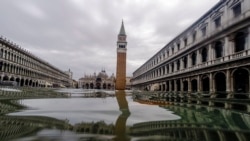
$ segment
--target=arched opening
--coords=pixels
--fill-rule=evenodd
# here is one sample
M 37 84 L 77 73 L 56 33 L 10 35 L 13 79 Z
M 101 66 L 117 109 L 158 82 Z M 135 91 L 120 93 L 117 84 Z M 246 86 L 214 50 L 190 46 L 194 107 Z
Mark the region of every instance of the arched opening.
M 19 86 L 20 82 L 20 78 L 16 78 L 17 86 Z
M 96 89 L 101 89 L 101 83 L 97 82 L 96 85 Z
M 16 78 L 12 77 L 11 76 L 10 81 L 15 81 L 15 79 Z
M 107 89 L 107 86 L 105 82 L 103 85 L 103 89 Z
M 89 89 L 90 88 L 88 82 L 86 85 L 86 89 Z
M 215 48 L 214 46 L 215 52 L 215 58 L 219 58 L 222 57 L 223 51 L 223 45 L 221 41 L 217 41 L 216 43 L 215 41 Z
M 29 81 L 29 86 L 32 86 L 32 80 Z
M 233 73 L 233 77 L 234 81 L 233 80 L 234 86 L 234 92 L 241 93 L 245 93 L 249 92 L 249 74 L 247 70 L 245 69 L 238 69 Z
M 196 65 L 196 53 L 194 52 L 191 57 L 192 59 L 192 65 Z
M 171 80 L 171 91 L 174 91 L 175 89 L 175 85 L 173 80 Z
M 166 85 L 164 83 L 162 86 L 162 91 L 165 91 L 166 89 Z
M 183 91 L 186 91 L 187 93 L 188 89 L 188 81 L 183 81 Z
M 207 48 L 203 48 L 202 51 L 201 55 L 202 53 L 202 62 L 206 62 L 208 60 L 207 57 Z
M 27 78 L 25 81 L 25 86 L 28 86 L 29 82 L 29 80 Z
M 195 79 L 194 78 L 191 82 L 192 91 L 195 92 L 197 92 L 197 80 Z
M 176 64 L 177 66 L 177 70 L 181 69 L 180 68 L 180 60 L 177 60 L 177 64 Z
M 92 83 L 90 83 L 90 89 L 94 89 L 94 84 Z
M 108 89 L 111 89 L 111 84 L 109 84 L 107 85 Z
M 21 82 L 20 86 L 24 86 L 24 79 L 21 79 Z
M 166 91 L 169 91 L 169 81 L 166 81 Z
M 226 90 L 226 77 L 224 73 L 220 72 L 216 73 L 214 77 L 215 83 L 215 88 L 217 92 L 221 91 L 219 92 L 225 92 Z
M 3 77 L 3 81 L 9 81 L 9 77 L 6 75 Z
M 203 78 L 202 76 L 202 91 L 207 92 L 210 90 L 209 79 L 209 77 L 208 76 L 204 76 Z
M 176 79 L 177 91 L 181 91 L 181 85 L 180 87 L 181 83 L 179 79 L 177 81 Z
M 245 33 L 243 32 L 238 32 L 235 36 L 234 40 L 235 40 L 234 44 L 235 42 L 235 52 L 243 51 L 245 48 Z

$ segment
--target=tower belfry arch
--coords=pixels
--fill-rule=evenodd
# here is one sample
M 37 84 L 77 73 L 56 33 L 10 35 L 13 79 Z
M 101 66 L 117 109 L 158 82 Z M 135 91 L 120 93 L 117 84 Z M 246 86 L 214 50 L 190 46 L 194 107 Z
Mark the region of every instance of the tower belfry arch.
M 127 36 L 125 30 L 123 20 L 122 23 L 119 34 L 118 33 L 117 46 L 117 58 L 116 75 L 116 82 L 115 84 L 116 90 L 125 90 L 126 84 L 126 59 L 127 43 L 126 38 Z

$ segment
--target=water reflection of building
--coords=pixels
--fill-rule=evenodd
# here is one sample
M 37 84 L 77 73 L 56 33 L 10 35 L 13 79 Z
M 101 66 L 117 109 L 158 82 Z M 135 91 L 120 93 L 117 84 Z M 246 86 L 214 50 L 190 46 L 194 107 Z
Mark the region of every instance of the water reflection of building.
M 131 129 L 131 135 L 136 136 L 143 136 L 147 135 L 151 136 L 156 135 L 165 136 L 172 140 L 197 140 L 197 141 L 201 140 L 208 141 L 212 140 L 225 141 L 233 141 L 237 140 L 246 141 L 250 138 L 250 114 L 243 114 L 235 112 L 231 112 L 227 110 L 216 109 L 209 107 L 195 106 L 191 107 L 171 106 L 167 106 L 166 108 L 172 111 L 181 116 L 181 120 L 163 121 L 152 121 L 140 123 L 135 124 Z
M 113 73 L 110 77 L 109 77 L 106 72 L 107 71 L 103 70 L 96 75 L 96 73 L 95 73 L 92 75 L 86 75 L 83 77 L 79 79 L 78 84 L 79 82 L 78 86 L 81 88 L 88 89 L 114 89 L 115 82 L 114 84 L 115 78 Z

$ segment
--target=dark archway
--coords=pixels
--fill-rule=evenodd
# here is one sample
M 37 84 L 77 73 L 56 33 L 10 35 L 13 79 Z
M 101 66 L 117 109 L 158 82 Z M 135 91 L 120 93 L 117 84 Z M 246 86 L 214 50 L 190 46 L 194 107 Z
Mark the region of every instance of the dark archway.
M 25 81 L 25 86 L 28 86 L 29 82 L 29 80 L 27 78 Z
M 198 80 L 194 79 L 191 81 L 192 86 L 191 84 L 192 90 L 193 92 L 197 92 L 197 81 Z
M 235 52 L 243 51 L 245 48 L 245 38 L 246 36 L 244 32 L 238 32 L 235 36 L 234 40 L 235 40 L 234 44 L 235 42 Z
M 90 89 L 94 89 L 94 84 L 92 83 L 90 83 Z
M 11 76 L 10 81 L 15 81 L 15 79 L 16 78 L 12 77 Z
M 20 78 L 16 78 L 15 82 L 16 81 L 17 82 L 17 86 L 19 86 L 20 82 Z
M 21 79 L 21 82 L 20 86 L 24 86 L 24 79 Z
M 197 56 L 195 52 L 191 55 L 192 61 L 192 65 L 196 65 L 196 56 Z
M 181 87 L 180 84 L 181 86 L 181 81 L 178 79 L 177 81 L 176 79 L 177 91 L 181 91 Z
M 186 55 L 183 59 L 183 68 L 187 68 L 187 57 Z
M 111 84 L 108 84 L 108 89 L 111 89 Z
M 171 80 L 171 91 L 174 91 L 175 89 L 175 87 L 174 80 Z
M 169 81 L 166 81 L 166 91 L 169 91 Z
M 210 83 L 209 85 L 210 81 L 209 83 L 209 77 L 208 76 L 204 76 L 202 79 L 202 91 L 206 92 L 210 91 Z
M 225 92 L 226 90 L 226 77 L 224 73 L 220 72 L 216 73 L 214 77 L 215 83 L 215 89 L 217 92 L 220 91 Z
M 215 58 L 219 58 L 223 56 L 223 45 L 221 41 L 217 41 L 216 43 L 215 41 L 214 51 L 215 49 Z
M 3 81 L 8 81 L 9 79 L 9 78 L 6 74 L 3 78 Z
M 107 84 L 105 83 L 103 83 L 103 89 L 107 89 Z
M 183 91 L 186 91 L 187 93 L 188 89 L 188 81 L 183 81 Z
M 233 74 L 234 92 L 242 93 L 246 93 L 249 92 L 249 72 L 245 69 L 237 69 Z
M 89 84 L 87 82 L 86 87 L 86 89 L 89 89 Z

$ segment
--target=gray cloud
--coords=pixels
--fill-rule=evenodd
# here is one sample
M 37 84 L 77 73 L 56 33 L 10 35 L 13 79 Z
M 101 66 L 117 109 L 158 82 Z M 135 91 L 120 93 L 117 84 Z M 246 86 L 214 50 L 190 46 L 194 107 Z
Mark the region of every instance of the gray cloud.
M 123 18 L 125 25 L 125 29 L 128 36 L 127 67 L 127 75 L 132 77 L 132 72 L 158 51 L 173 38 L 186 28 L 220 0 L 189 0 L 188 2 L 184 0 L 126 0 L 63 0 L 55 0 L 51 1 L 45 0 L 24 0 L 20 1 L 14 0 L 1 0 L 0 5 L 1 21 L 0 19 L 1 30 L 1 34 L 51 64 L 62 70 L 68 70 L 69 68 L 73 71 L 75 80 L 87 74 L 97 73 L 104 67 L 109 75 L 116 72 L 116 45 L 117 37 L 121 24 Z

